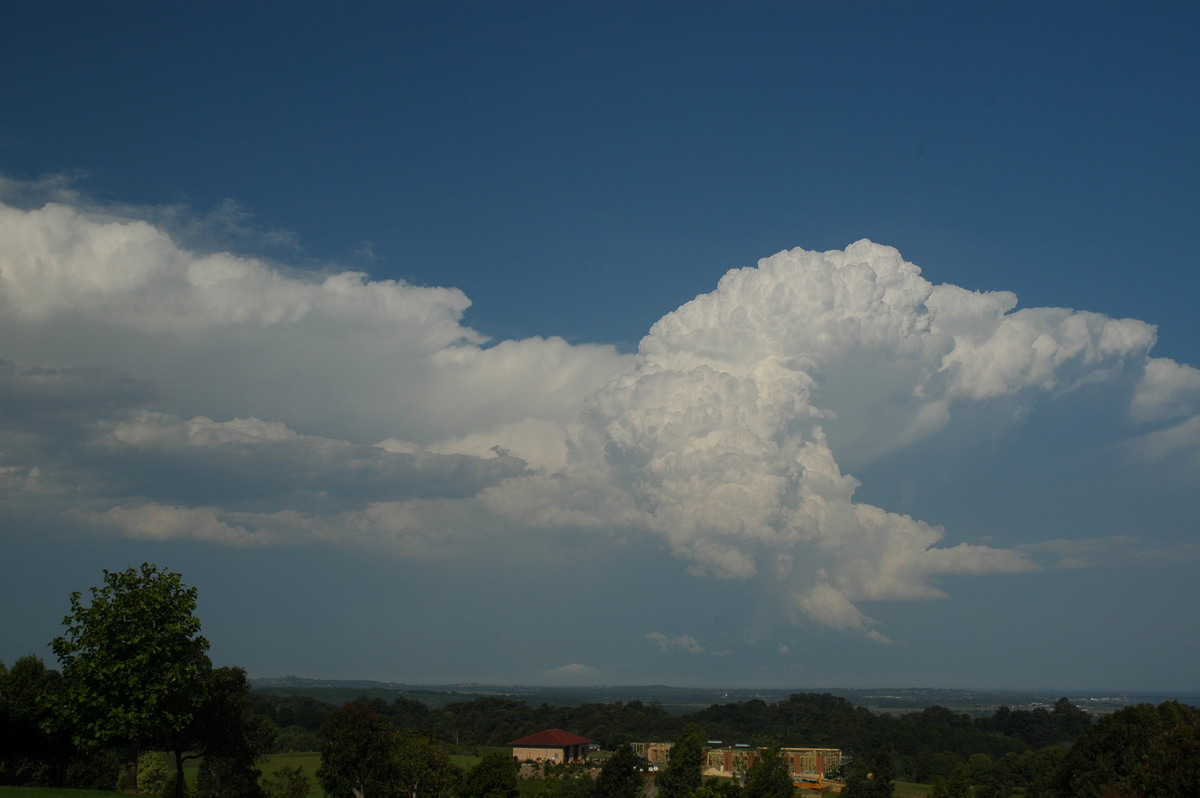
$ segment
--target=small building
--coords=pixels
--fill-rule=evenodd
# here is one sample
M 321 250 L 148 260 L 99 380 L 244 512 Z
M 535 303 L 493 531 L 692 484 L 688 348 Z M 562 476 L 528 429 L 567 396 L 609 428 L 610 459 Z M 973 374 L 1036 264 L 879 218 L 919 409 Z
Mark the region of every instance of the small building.
M 558 729 L 550 729 L 508 743 L 513 749 L 513 758 L 517 761 L 546 762 L 560 764 L 586 760 L 589 747 L 594 741 L 588 738 Z

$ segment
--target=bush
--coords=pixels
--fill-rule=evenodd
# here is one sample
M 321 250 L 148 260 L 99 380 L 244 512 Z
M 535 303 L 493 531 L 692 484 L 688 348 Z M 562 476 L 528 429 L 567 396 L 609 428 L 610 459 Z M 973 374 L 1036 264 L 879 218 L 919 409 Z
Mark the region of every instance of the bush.
M 169 798 L 168 785 L 170 774 L 167 766 L 160 756 L 153 752 L 146 752 L 139 759 L 137 765 L 137 772 L 138 794 L 143 795 L 155 796 L 159 798 Z
M 308 730 L 296 725 L 292 725 L 281 728 L 276 739 L 275 750 L 279 752 L 306 752 L 319 751 L 321 747 L 321 739 L 317 732 Z
M 306 798 L 310 788 L 310 780 L 303 772 L 303 767 L 299 766 L 294 768 L 282 767 L 274 773 L 263 778 L 262 783 L 268 798 Z
M 68 762 L 65 778 L 65 786 L 69 788 L 95 790 L 115 790 L 119 785 L 122 768 L 120 758 L 110 749 L 100 748 L 79 753 Z

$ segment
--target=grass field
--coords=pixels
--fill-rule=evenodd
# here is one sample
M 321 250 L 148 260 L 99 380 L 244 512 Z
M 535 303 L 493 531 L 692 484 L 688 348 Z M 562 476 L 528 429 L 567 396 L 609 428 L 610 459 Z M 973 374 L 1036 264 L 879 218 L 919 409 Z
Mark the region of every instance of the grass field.
M 116 793 L 112 791 L 102 791 L 25 787 L 0 786 L 0 798 L 113 798 Z
M 266 776 L 282 768 L 301 767 L 310 781 L 309 798 L 324 798 L 324 794 L 315 777 L 316 771 L 320 764 L 320 756 L 317 752 L 273 754 L 258 765 Z M 12 787 L 0 786 L 0 798 L 114 798 L 115 791 L 100 791 L 42 788 Z M 927 798 L 931 785 L 903 782 L 895 782 L 894 798 Z M 543 785 L 541 781 L 522 780 L 518 784 L 522 798 L 536 795 Z M 479 762 L 482 756 L 462 755 L 451 755 L 451 761 L 459 767 L 468 768 Z M 198 769 L 196 763 L 192 762 L 185 769 L 185 779 L 194 785 Z

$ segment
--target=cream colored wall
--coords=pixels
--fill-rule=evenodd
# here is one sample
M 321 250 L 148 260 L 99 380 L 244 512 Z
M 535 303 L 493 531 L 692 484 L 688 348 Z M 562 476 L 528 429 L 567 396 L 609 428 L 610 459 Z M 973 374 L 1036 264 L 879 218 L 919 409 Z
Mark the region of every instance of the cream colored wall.
M 513 752 L 513 757 L 519 761 L 538 761 L 563 762 L 563 750 L 559 748 L 529 747 L 514 747 Z

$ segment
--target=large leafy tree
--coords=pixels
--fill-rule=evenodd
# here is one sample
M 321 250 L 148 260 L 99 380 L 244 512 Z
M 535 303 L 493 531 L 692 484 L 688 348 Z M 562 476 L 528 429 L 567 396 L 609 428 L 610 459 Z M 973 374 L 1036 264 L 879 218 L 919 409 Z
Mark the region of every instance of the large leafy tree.
M 890 744 L 877 749 L 869 761 L 856 762 L 848 779 L 843 794 L 847 798 L 891 798 L 894 793 L 895 753 Z
M 666 769 L 659 774 L 658 787 L 660 798 L 689 798 L 702 784 L 702 764 L 705 752 L 705 738 L 701 730 L 694 725 L 688 727 L 683 734 L 672 746 Z
M 90 603 L 85 604 L 79 591 L 71 594 L 71 612 L 62 620 L 67 632 L 51 643 L 61 665 L 65 684 L 57 705 L 79 744 L 121 745 L 126 751 L 126 788 L 137 791 L 137 754 L 146 747 L 163 744 L 190 724 L 203 696 L 198 684 L 211 666 L 206 654 L 209 643 L 200 633 L 200 623 L 195 614 L 197 591 L 184 585 L 180 575 L 147 563 L 119 572 L 104 571 L 104 584 L 91 589 Z
M 210 670 L 203 680 L 203 700 L 191 723 L 173 743 L 178 776 L 182 776 L 183 761 L 188 758 L 202 758 L 197 789 L 197 798 L 263 798 L 263 791 L 258 782 L 262 772 L 256 767 L 258 760 L 271 751 L 276 735 L 275 725 L 266 718 L 252 716 L 250 709 L 250 686 L 244 670 L 236 667 L 223 667 Z M 176 780 L 176 797 L 182 798 L 182 780 Z
M 68 736 L 47 707 L 61 688 L 61 678 L 57 672 L 47 668 L 39 658 L 31 655 L 17 660 L 10 669 L 0 662 L 0 784 L 29 784 L 56 785 L 63 781 L 63 772 L 72 749 Z
M 321 729 L 322 740 L 321 763 L 315 775 L 325 792 L 334 798 L 345 798 L 350 795 L 359 798 L 381 795 L 397 780 L 395 752 L 396 734 L 366 703 L 353 702 L 327 713 Z
M 602 798 L 637 798 L 642 792 L 644 779 L 639 758 L 627 743 L 617 747 L 615 751 L 603 764 L 596 781 L 596 794 Z
M 970 798 L 972 790 L 969 770 L 967 766 L 959 766 L 950 777 L 938 777 L 934 782 L 928 798 Z
M 792 779 L 779 746 L 774 745 L 760 752 L 747 773 L 745 791 L 747 798 L 790 798 L 793 793 Z
M 1055 776 L 1056 786 L 1062 794 L 1086 796 L 1097 795 L 1131 796 L 1150 798 L 1200 794 L 1200 711 L 1172 700 L 1156 706 L 1145 704 L 1127 707 L 1100 719 L 1078 738 L 1062 762 Z
M 414 798 L 443 796 L 451 793 L 455 787 L 459 771 L 451 762 L 442 745 L 429 733 L 412 729 L 401 732 L 396 736 L 393 757 L 398 788 L 401 794 Z M 515 789 L 515 769 L 511 769 L 513 785 Z M 505 793 L 486 793 L 491 798 Z

